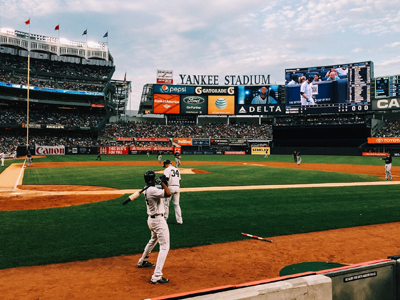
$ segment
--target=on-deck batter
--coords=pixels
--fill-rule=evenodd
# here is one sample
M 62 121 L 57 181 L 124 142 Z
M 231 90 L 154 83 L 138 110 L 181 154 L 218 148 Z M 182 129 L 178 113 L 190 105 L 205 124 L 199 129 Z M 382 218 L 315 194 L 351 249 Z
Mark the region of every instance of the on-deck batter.
M 149 228 L 151 231 L 151 238 L 147 244 L 141 257 L 138 262 L 137 267 L 139 268 L 154 267 L 153 263 L 148 262 L 149 255 L 159 241 L 159 252 L 155 270 L 152 276 L 150 283 L 155 284 L 169 283 L 169 279 L 163 278 L 162 270 L 170 247 L 170 240 L 169 229 L 166 221 L 164 218 L 165 208 L 162 198 L 171 196 L 169 189 L 165 182 L 161 182 L 162 189 L 155 186 L 156 180 L 156 175 L 154 171 L 149 170 L 144 173 L 144 179 L 149 188 L 143 192 L 144 194 L 147 207 L 148 220 L 147 221 Z

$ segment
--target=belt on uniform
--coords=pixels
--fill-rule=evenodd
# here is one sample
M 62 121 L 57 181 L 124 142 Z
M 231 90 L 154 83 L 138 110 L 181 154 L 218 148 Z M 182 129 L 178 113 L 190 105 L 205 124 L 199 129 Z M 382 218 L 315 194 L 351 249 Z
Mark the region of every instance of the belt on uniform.
M 178 186 L 179 188 L 179 185 L 167 185 L 170 186 Z
M 156 215 L 151 215 L 150 218 L 155 218 L 157 216 L 162 216 L 162 217 L 165 215 L 161 214 L 154 214 Z

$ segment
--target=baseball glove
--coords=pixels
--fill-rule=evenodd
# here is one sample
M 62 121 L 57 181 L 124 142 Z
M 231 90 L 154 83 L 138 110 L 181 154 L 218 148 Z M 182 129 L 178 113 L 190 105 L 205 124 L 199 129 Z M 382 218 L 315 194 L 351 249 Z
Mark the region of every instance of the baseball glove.
M 167 185 L 168 181 L 167 177 L 164 175 L 160 176 L 160 177 L 156 179 L 156 184 L 159 184 L 159 186 L 162 182 Z

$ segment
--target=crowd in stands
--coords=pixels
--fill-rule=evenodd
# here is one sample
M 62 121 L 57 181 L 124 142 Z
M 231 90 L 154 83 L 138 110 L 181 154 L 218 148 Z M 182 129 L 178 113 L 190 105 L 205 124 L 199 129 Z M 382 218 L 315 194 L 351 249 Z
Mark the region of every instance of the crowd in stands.
M 376 137 L 399 137 L 400 135 L 400 125 L 399 121 L 386 121 L 384 126 L 380 129 L 376 135 Z
M 305 126 L 316 125 L 314 126 L 323 125 L 342 125 L 359 124 L 363 124 L 368 122 L 369 118 L 365 118 L 364 116 L 350 116 L 352 117 L 340 116 L 342 117 L 332 116 L 316 117 L 312 117 L 284 118 L 277 119 L 274 125 L 279 126 L 294 126 L 292 125 L 300 126 L 304 125 Z
M 58 79 L 39 77 L 31 77 L 29 81 L 30 86 L 34 87 L 43 88 L 57 89 L 78 91 L 95 92 L 103 92 L 105 85 L 101 82 L 94 82 L 86 83 L 81 80 L 72 80 Z M 23 85 L 27 85 L 27 76 L 19 74 L 18 75 L 10 71 L 5 71 L 4 69 L 0 71 L 0 82 L 12 84 Z
M 45 73 L 49 75 L 53 75 L 57 77 L 63 77 L 68 76 L 85 78 L 83 77 L 94 79 L 103 79 L 107 78 L 113 68 L 110 66 L 86 65 L 59 61 L 55 61 L 47 59 L 39 59 L 31 58 L 30 61 L 31 74 L 41 74 Z M 10 70 L 15 70 L 20 71 L 27 70 L 27 57 L 3 53 L 0 53 L 0 68 Z
M 145 138 L 158 138 L 162 137 L 175 138 L 230 138 L 263 139 L 271 137 L 272 127 L 271 125 L 261 124 L 263 125 L 240 123 L 242 124 L 233 124 L 229 125 L 225 124 L 208 124 L 203 126 L 186 124 L 184 125 L 166 125 L 144 124 L 137 124 L 133 123 L 115 124 L 107 124 L 101 133 L 101 135 L 111 138 L 122 137 Z
M 104 117 L 104 115 L 93 114 L 85 113 L 81 113 L 74 111 L 58 111 L 36 110 L 32 109 L 29 114 L 29 118 L 30 124 L 44 124 L 61 125 L 73 127 L 97 127 Z M 26 110 L 17 108 L 9 108 L 5 109 L 0 109 L 0 125 L 9 125 L 27 123 L 27 117 Z

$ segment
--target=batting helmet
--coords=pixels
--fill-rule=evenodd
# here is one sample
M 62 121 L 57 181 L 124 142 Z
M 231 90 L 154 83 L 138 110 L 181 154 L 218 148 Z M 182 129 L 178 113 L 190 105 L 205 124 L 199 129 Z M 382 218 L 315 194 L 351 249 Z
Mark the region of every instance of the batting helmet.
M 150 170 L 146 171 L 144 175 L 144 179 L 146 183 L 146 184 L 150 185 L 154 185 L 155 184 L 156 176 L 155 172 L 153 170 Z
M 315 79 L 314 78 L 312 75 L 309 75 L 307 78 L 308 81 L 311 82 Z
M 165 168 L 167 164 L 171 164 L 171 161 L 167 159 L 168 160 L 165 160 L 163 164 L 164 164 L 164 168 Z

